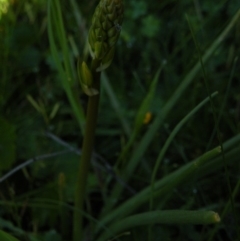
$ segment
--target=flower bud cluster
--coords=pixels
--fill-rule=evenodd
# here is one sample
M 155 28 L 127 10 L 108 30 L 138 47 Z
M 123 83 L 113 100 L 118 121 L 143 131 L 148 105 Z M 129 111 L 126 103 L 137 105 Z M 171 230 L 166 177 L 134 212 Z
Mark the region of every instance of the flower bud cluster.
M 94 13 L 91 27 L 89 31 L 88 40 L 91 54 L 94 59 L 100 60 L 102 66 L 98 70 L 100 71 L 106 68 L 111 64 L 114 54 L 114 48 L 119 36 L 121 30 L 121 26 L 123 19 L 123 5 L 122 0 L 101 0 Z
M 94 87 L 94 78 L 93 80 L 94 72 L 95 71 L 99 72 L 107 68 L 111 64 L 114 54 L 115 46 L 120 34 L 122 21 L 123 21 L 123 0 L 101 0 L 97 7 L 94 13 L 92 20 L 92 24 L 89 31 L 88 37 L 88 41 L 92 58 L 92 64 L 90 69 L 84 60 L 78 67 L 80 82 L 83 90 L 88 96 L 92 96 L 98 94 L 98 91 Z

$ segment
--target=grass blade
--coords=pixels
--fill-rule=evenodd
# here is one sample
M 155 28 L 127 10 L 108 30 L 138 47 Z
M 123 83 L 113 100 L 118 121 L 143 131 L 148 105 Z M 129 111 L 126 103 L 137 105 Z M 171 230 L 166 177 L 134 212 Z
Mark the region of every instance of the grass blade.
M 190 224 L 199 225 L 212 224 L 220 222 L 220 218 L 218 214 L 212 211 L 198 211 L 176 210 L 168 210 L 160 211 L 156 211 L 148 212 L 135 215 L 126 218 L 122 220 L 115 223 L 109 228 L 111 232 L 107 231 L 103 233 L 97 241 L 104 241 L 123 231 L 139 226 L 147 225 L 160 224 Z
M 190 178 L 190 177 L 195 175 L 195 170 L 196 170 L 207 163 L 215 157 L 218 156 L 221 151 L 219 147 L 205 153 L 201 156 L 195 160 L 183 166 L 179 169 L 175 171 L 167 176 L 157 181 L 154 186 L 154 197 L 156 196 L 163 195 L 167 193 L 174 188 Z M 115 209 L 101 220 L 101 225 L 105 225 L 117 219 L 124 217 L 129 214 L 133 212 L 140 206 L 148 201 L 151 194 L 152 189 L 151 184 L 133 197 L 129 199 L 119 207 Z M 96 231 L 99 231 L 100 227 L 99 225 Z
M 66 35 L 64 28 L 61 12 L 60 4 L 58 0 L 50 0 L 48 3 L 48 34 L 52 55 L 56 65 L 60 77 L 62 81 L 62 85 L 66 93 L 70 103 L 78 122 L 81 129 L 83 132 L 83 127 L 85 120 L 83 109 L 79 101 L 74 94 L 71 85 L 73 84 L 74 78 L 73 69 L 71 65 L 70 57 L 69 52 Z M 58 40 L 60 46 L 63 51 L 63 64 L 59 59 L 59 54 L 57 44 L 55 38 Z M 53 33 L 55 33 L 55 37 Z
M 126 167 L 124 174 L 123 179 L 127 182 L 134 172 L 141 158 L 145 153 L 147 149 L 155 135 L 157 131 L 167 116 L 176 104 L 186 89 L 191 83 L 196 75 L 198 74 L 201 69 L 201 63 L 199 60 L 181 82 L 181 83 L 175 91 L 162 109 L 157 116 L 152 124 L 149 129 L 141 139 L 140 143 L 135 149 Z M 205 64 L 214 52 L 228 35 L 237 22 L 240 16 L 240 10 L 238 10 L 236 14 L 235 14 L 230 22 L 212 44 L 205 52 L 202 58 L 202 62 Z M 117 202 L 123 190 L 123 187 L 116 185 L 113 190 L 110 198 L 111 202 L 108 210 L 110 210 Z
M 199 104 L 189 113 L 181 120 L 173 130 L 168 138 L 165 143 L 163 147 L 160 152 L 155 165 L 153 171 L 151 178 L 151 182 L 152 192 L 150 203 L 150 210 L 152 209 L 153 205 L 153 197 L 154 183 L 156 178 L 157 172 L 159 168 L 161 162 L 168 148 L 172 142 L 177 133 L 179 132 L 182 127 L 196 112 L 215 96 L 217 95 L 217 92 L 215 92 L 209 97 L 204 100 Z

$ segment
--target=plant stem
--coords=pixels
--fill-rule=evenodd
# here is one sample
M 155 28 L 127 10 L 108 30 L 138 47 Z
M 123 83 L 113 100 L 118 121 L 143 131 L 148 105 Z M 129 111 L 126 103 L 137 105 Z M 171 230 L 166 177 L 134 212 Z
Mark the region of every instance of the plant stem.
M 185 182 L 195 175 L 196 175 L 196 170 L 205 165 L 209 162 L 214 158 L 218 156 L 221 151 L 219 147 L 217 147 L 205 153 L 201 156 L 194 160 L 186 164 L 177 170 L 157 181 L 154 185 L 154 196 L 163 196 L 169 193 L 180 184 Z M 105 227 L 115 220 L 119 220 L 125 217 L 134 211 L 140 206 L 149 200 L 150 194 L 151 196 L 152 188 L 150 184 L 149 186 L 144 189 L 134 196 L 126 201 L 103 218 L 99 223 L 100 224 L 96 229 L 96 234 L 100 229 L 101 227 Z
M 79 167 L 77 178 L 75 198 L 75 208 L 73 218 L 73 241 L 81 241 L 83 237 L 83 212 L 84 200 L 86 191 L 87 181 L 90 165 L 90 161 L 94 142 L 95 130 L 97 121 L 98 109 L 100 95 L 100 73 L 95 71 L 94 67 L 95 63 L 92 63 L 93 76 L 95 85 L 94 87 L 99 93 L 99 94 L 93 96 L 89 96 L 87 109 L 86 124 L 81 157 Z
M 156 211 L 147 212 L 134 215 L 128 217 L 124 219 L 118 221 L 112 224 L 96 241 L 106 241 L 120 233 L 126 230 L 129 230 L 136 227 L 141 226 L 157 224 L 175 224 L 173 225 L 179 224 L 183 225 L 184 224 L 191 224 L 195 225 L 200 224 L 202 225 L 207 224 L 215 224 L 220 222 L 220 218 L 218 214 L 212 211 L 198 210 L 194 211 L 186 210 L 162 210 L 164 211 L 154 210 Z

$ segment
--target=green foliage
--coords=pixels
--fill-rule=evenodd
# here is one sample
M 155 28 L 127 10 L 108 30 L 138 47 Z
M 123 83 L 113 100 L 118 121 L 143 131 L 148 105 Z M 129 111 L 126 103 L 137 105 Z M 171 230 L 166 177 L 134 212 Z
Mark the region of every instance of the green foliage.
M 0 144 L 0 161 L 1 159 L 0 166 L 0 173 L 11 168 L 11 167 L 15 160 L 16 156 L 16 148 L 15 144 L 16 138 L 15 129 L 12 125 L 2 118 L 0 118 L 0 137 L 1 135 Z
M 69 47 L 67 42 L 67 38 L 64 27 L 60 3 L 57 1 L 49 1 L 48 4 L 48 34 L 52 55 L 53 57 L 62 82 L 62 86 L 66 93 L 70 103 L 74 111 L 74 113 L 78 121 L 79 126 L 83 132 L 83 126 L 85 119 L 81 104 L 79 103 L 78 98 L 75 93 L 73 88 L 76 84 L 76 71 L 74 71 L 73 61 L 69 51 Z M 63 61 L 59 60 L 58 44 L 62 50 L 63 57 Z M 57 31 L 53 31 L 54 28 Z
M 143 1 L 130 0 L 125 2 L 125 12 L 121 34 L 116 46 L 115 54 L 110 68 L 102 74 L 100 106 L 93 157 L 87 188 L 87 195 L 84 212 L 84 237 L 97 241 L 104 237 L 125 241 L 163 240 L 194 241 L 206 240 L 227 241 L 239 239 L 238 226 L 239 207 L 237 202 L 239 195 L 239 145 L 240 141 L 239 106 L 239 45 L 240 41 L 239 26 L 239 1 L 194 1 L 183 0 Z M 43 241 L 72 241 L 72 222 L 74 195 L 79 157 L 79 148 L 82 144 L 82 135 L 85 119 L 86 98 L 82 92 L 77 75 L 77 63 L 90 60 L 86 40 L 94 7 L 98 4 L 98 0 L 68 1 L 25 0 L 21 1 L 10 1 L 8 12 L 0 16 L 0 170 L 1 174 L 0 193 L 0 240 Z M 173 210 L 214 210 L 220 214 L 221 224 L 208 226 L 156 224 L 153 219 L 137 227 L 150 211 Z M 33 160 L 30 164 L 3 180 L 4 175 L 27 160 Z M 196 112 L 198 104 L 216 90 L 218 95 Z M 33 159 L 42 155 L 54 154 L 51 158 Z M 142 123 L 147 112 L 152 118 L 146 123 Z M 223 156 L 215 148 L 223 143 Z M 153 200 L 151 209 L 149 204 L 151 196 Z M 50 138 L 45 132 L 55 134 Z M 195 36 L 195 44 L 189 25 Z M 200 56 L 204 62 L 202 66 L 199 61 Z
M 142 20 L 142 26 L 141 30 L 140 30 L 143 35 L 149 38 L 151 38 L 157 36 L 158 33 L 160 28 L 161 28 L 161 24 L 160 20 L 152 15 L 145 17 Z
M 0 239 L 3 241 L 20 241 L 9 234 L 1 230 L 0 231 Z
M 0 219 L 0 228 L 2 229 L 6 229 L 12 232 L 13 233 L 20 235 L 24 234 L 24 231 L 22 229 L 15 227 L 13 223 L 9 221 L 5 220 L 1 218 Z

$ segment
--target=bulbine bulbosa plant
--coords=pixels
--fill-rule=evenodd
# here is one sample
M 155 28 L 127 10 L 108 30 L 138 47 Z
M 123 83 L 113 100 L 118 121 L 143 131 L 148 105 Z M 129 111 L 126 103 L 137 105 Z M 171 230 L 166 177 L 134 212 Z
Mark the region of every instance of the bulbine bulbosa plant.
M 89 97 L 88 101 L 84 139 L 82 149 L 82 154 L 79 167 L 76 191 L 75 196 L 75 208 L 73 220 L 73 240 L 78 241 L 83 240 L 83 207 L 85 195 L 91 155 L 93 147 L 96 124 L 98 112 L 98 107 L 100 95 L 100 81 L 101 71 L 109 67 L 113 59 L 116 44 L 121 30 L 121 26 L 123 19 L 123 4 L 122 0 L 101 0 L 94 13 L 91 26 L 89 31 L 88 38 L 89 49 L 91 56 L 91 63 L 89 64 L 84 61 L 78 65 L 78 71 L 81 85 L 83 90 Z M 150 212 L 140 214 L 128 217 L 115 223 L 109 227 L 109 231 L 105 232 L 99 236 L 99 240 L 103 241 L 107 240 L 115 235 L 118 235 L 130 228 L 141 225 L 150 225 L 156 223 L 181 223 L 204 224 L 219 222 L 220 219 L 217 213 L 210 211 L 186 211 L 182 210 L 154 211 L 150 210 Z M 218 155 L 221 149 L 217 148 L 210 153 L 210 156 L 214 155 Z M 152 196 L 151 201 L 153 198 L 154 186 L 153 182 L 149 192 Z M 183 173 L 182 179 L 186 177 Z M 149 237 L 151 240 L 151 233 Z
M 239 22 L 240 16 L 239 1 L 219 1 L 217 5 L 207 1 L 178 1 L 177 5 L 169 1 L 156 1 L 133 0 L 125 1 L 125 13 L 122 0 L 69 0 L 56 0 L 38 1 L 12 1 L 12 10 L 0 20 L 0 52 L 2 63 L 0 74 L 1 105 L 0 130 L 0 241 L 158 241 L 162 240 L 193 241 L 240 240 L 239 217 L 239 206 L 235 205 L 240 188 L 239 167 L 240 144 L 239 121 L 239 96 L 237 87 L 239 82 L 237 69 L 239 56 Z M 86 30 L 84 17 L 95 3 L 98 4 L 91 19 L 90 28 Z M 102 110 L 99 122 L 99 141 L 94 145 L 95 132 L 98 118 L 99 102 Z M 61 139 L 58 135 L 75 143 L 82 138 L 82 149 L 75 148 Z M 108 73 L 103 71 L 110 67 L 117 52 L 120 61 Z M 87 100 L 87 107 L 85 112 L 80 97 L 82 93 Z M 34 116 L 25 99 L 25 96 L 38 113 Z M 122 31 L 121 52 L 116 48 Z M 80 57 L 78 46 L 84 46 L 84 54 Z M 17 178 L 8 178 L 22 169 Z M 47 23 L 48 42 L 44 36 Z M 111 76 L 120 77 L 115 81 L 111 81 Z M 25 168 L 30 165 L 37 165 L 32 168 Z M 45 135 L 52 140 L 45 140 Z M 52 152 L 56 148 L 61 151 Z M 34 154 L 33 159 L 27 157 Z M 22 163 L 23 158 L 29 159 Z M 2 32 L 7 36 L 2 38 Z M 47 153 L 41 153 L 45 148 Z M 53 162 L 45 160 L 52 158 Z
M 148 110 L 155 92 L 161 69 L 159 68 L 150 85 L 149 89 L 138 110 L 132 132 L 129 131 L 128 140 L 119 156 L 120 161 L 124 160 L 124 166 L 121 172 L 121 185 L 117 183 L 113 185 L 99 216 L 99 220 L 94 220 L 94 227 L 91 227 L 91 238 L 95 241 L 104 241 L 117 239 L 135 227 L 144 226 L 148 227 L 145 240 L 153 241 L 152 226 L 156 224 L 200 224 L 205 225 L 220 222 L 220 217 L 216 212 L 205 210 L 158 210 L 157 200 L 174 195 L 173 190 L 195 176 L 197 171 L 201 175 L 222 165 L 222 158 L 219 154 L 224 150 L 228 159 L 231 154 L 231 149 L 240 139 L 234 139 L 208 151 L 174 171 L 159 179 L 157 177 L 160 165 L 170 145 L 181 128 L 188 122 L 191 117 L 216 96 L 217 92 L 211 94 L 192 109 L 173 129 L 160 150 L 149 179 L 149 185 L 136 193 L 131 197 L 116 206 L 123 192 L 124 187 L 136 170 L 142 158 L 146 152 L 157 131 L 166 117 L 170 113 L 194 78 L 208 59 L 226 37 L 239 18 L 239 11 L 226 28 L 205 52 L 201 58 L 187 74 L 153 121 L 144 135 L 137 141 L 143 122 L 144 117 Z M 73 220 L 73 241 L 84 241 L 85 237 L 83 218 L 88 216 L 84 210 L 87 182 L 94 142 L 95 130 L 97 121 L 101 82 L 100 78 L 102 71 L 109 67 L 113 59 L 117 41 L 121 31 L 124 9 L 122 0 L 100 0 L 92 18 L 87 40 L 91 58 L 78 63 L 77 69 L 82 90 L 88 97 L 86 120 L 82 121 L 83 112 L 81 108 L 71 95 L 68 79 L 73 79 L 68 58 L 64 58 L 64 68 L 60 68 L 63 84 L 75 115 L 84 134 L 81 157 L 77 174 Z M 52 22 L 61 23 L 61 14 L 54 7 L 59 11 L 60 5 L 57 0 L 51 0 L 49 24 L 49 36 L 52 52 L 56 56 L 55 61 L 60 67 L 53 34 Z M 67 39 L 63 28 L 58 27 L 58 39 Z M 65 52 L 65 56 L 69 56 L 67 50 L 67 41 L 61 41 L 60 46 Z M 145 212 L 136 213 L 137 209 L 144 205 Z M 103 74 L 102 83 L 107 83 Z M 136 147 L 132 148 L 135 143 Z
M 98 5 L 93 16 L 91 27 L 89 31 L 88 38 L 89 49 L 92 58 L 90 64 L 87 64 L 84 60 L 79 66 L 79 72 L 80 82 L 83 90 L 89 97 L 86 118 L 86 122 L 82 152 L 79 168 L 75 198 L 75 205 L 76 211 L 74 212 L 73 227 L 73 233 L 74 241 L 80 241 L 83 236 L 83 232 L 82 228 L 83 224 L 83 214 L 77 210 L 83 210 L 83 206 L 86 189 L 88 173 L 89 172 L 90 160 L 93 147 L 96 123 L 98 112 L 98 106 L 100 94 L 100 79 L 101 71 L 109 67 L 113 59 L 116 43 L 119 37 L 121 29 L 121 25 L 123 20 L 123 12 L 124 12 L 122 0 L 101 0 Z

